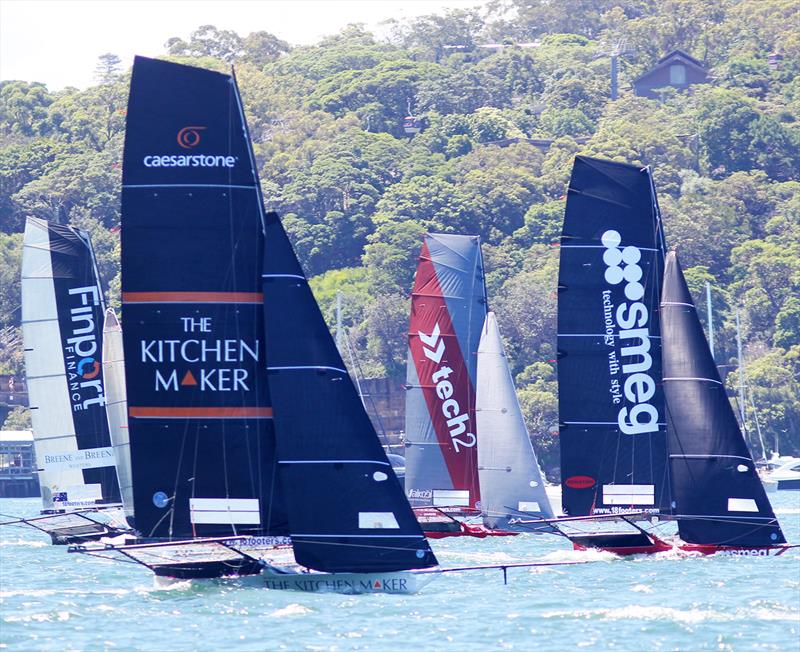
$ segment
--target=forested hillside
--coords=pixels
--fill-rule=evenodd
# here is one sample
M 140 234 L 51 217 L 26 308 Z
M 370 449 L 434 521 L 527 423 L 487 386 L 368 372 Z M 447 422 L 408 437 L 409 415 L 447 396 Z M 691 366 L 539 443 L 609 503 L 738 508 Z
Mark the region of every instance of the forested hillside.
M 555 345 L 555 288 L 564 194 L 574 154 L 584 153 L 653 167 L 669 245 L 679 249 L 701 315 L 705 318 L 705 281 L 712 285 L 717 363 L 736 369 L 735 314 L 739 310 L 748 382 L 756 412 L 749 406 L 749 428 L 755 431 L 755 413 L 770 452 L 779 436 L 782 453 L 800 450 L 800 43 L 800 5 L 794 0 L 498 0 L 478 11 L 460 11 L 394 24 L 389 39 L 380 40 L 356 24 L 313 46 L 293 48 L 265 30 L 241 35 L 207 26 L 168 40 L 163 55 L 176 61 L 222 69 L 235 64 L 269 208 L 281 213 L 321 304 L 332 316 L 336 291 L 344 292 L 344 318 L 367 376 L 404 376 L 408 301 L 421 235 L 427 231 L 479 234 L 483 240 L 490 306 L 498 315 L 529 426 L 549 471 L 557 465 Z M 39 83 L 0 81 L 0 373 L 22 373 L 19 270 L 24 219 L 30 215 L 79 226 L 91 232 L 111 305 L 119 305 L 119 209 L 122 147 L 130 63 L 110 54 L 100 57 L 95 87 L 52 91 Z M 714 81 L 682 93 L 667 88 L 657 101 L 633 96 L 631 81 L 677 47 L 708 67 Z M 619 99 L 610 101 L 610 52 L 619 49 Z M 404 118 L 412 113 L 423 127 L 415 136 L 404 133 Z M 737 375 L 727 376 L 732 396 Z

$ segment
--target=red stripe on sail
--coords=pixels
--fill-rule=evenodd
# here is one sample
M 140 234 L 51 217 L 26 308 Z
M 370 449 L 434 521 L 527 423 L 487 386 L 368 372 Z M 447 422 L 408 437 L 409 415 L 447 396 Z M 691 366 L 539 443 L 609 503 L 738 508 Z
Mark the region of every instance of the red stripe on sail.
M 235 418 L 250 417 L 271 418 L 273 414 L 271 407 L 196 407 L 192 408 L 184 407 L 129 407 L 129 416 L 134 417 L 199 418 L 213 418 L 228 417 Z
M 475 411 L 475 392 L 446 303 L 427 244 L 424 242 L 413 288 L 409 338 L 409 345 L 421 388 L 439 445 L 455 490 L 469 490 L 470 506 L 475 507 L 480 499 L 477 465 L 477 451 Z M 444 380 L 452 384 L 452 395 L 450 395 Z M 437 394 L 437 383 L 441 388 Z
M 124 292 L 122 296 L 123 303 L 227 303 L 263 303 L 263 293 L 247 292 Z

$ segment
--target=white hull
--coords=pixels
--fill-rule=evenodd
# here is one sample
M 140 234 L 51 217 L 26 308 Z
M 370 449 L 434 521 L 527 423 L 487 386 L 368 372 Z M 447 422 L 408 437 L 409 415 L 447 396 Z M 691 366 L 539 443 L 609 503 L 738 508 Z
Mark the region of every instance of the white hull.
M 267 567 L 259 577 L 265 584 L 267 589 L 322 593 L 327 592 L 349 594 L 376 593 L 405 594 L 415 594 L 432 581 L 436 575 L 436 571 L 402 571 L 379 573 L 339 573 L 301 572 Z
M 319 593 L 362 594 L 368 593 L 411 594 L 417 593 L 434 579 L 437 571 L 403 571 L 380 573 L 342 573 L 302 572 L 267 567 L 259 575 L 204 579 L 181 579 L 169 577 L 155 576 L 154 581 L 157 588 L 168 589 L 188 582 L 206 584 L 232 584 L 256 588 Z

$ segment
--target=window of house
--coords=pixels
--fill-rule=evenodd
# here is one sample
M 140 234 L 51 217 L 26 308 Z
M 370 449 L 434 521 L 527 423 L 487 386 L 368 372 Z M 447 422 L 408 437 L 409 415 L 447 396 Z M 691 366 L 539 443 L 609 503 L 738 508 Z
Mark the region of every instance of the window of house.
M 684 65 L 680 64 L 674 64 L 670 66 L 670 84 L 677 85 L 682 85 L 686 84 L 686 69 Z

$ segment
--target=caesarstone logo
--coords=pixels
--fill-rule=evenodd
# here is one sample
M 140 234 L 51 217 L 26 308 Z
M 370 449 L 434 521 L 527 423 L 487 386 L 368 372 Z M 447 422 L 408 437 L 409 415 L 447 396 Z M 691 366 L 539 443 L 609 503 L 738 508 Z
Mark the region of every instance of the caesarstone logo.
M 641 282 L 643 271 L 640 265 L 641 251 L 635 246 L 620 247 L 622 240 L 620 233 L 615 230 L 608 230 L 601 235 L 601 241 L 606 250 L 603 254 L 603 260 L 606 266 L 604 277 L 608 285 L 617 286 L 624 282 L 623 294 L 630 303 L 624 301 L 615 307 L 612 296 L 612 290 L 603 290 L 602 297 L 606 345 L 611 349 L 608 355 L 611 403 L 619 408 L 617 423 L 623 433 L 631 435 L 658 431 L 659 411 L 649 401 L 655 395 L 656 384 L 649 372 L 652 366 L 652 358 L 650 354 L 649 313 L 647 306 L 640 301 L 644 296 L 644 287 Z
M 176 155 L 172 154 L 162 154 L 158 155 L 147 155 L 143 157 L 143 166 L 151 168 L 233 168 L 237 161 L 237 157 L 221 155 L 191 154 Z M 177 132 L 176 139 L 179 146 L 184 149 L 191 149 L 197 147 L 201 142 L 201 133 L 208 128 L 204 126 L 192 125 L 183 127 Z
M 182 148 L 189 149 L 198 145 L 201 139 L 200 132 L 207 128 L 204 126 L 187 126 L 181 129 L 180 129 L 177 135 L 177 142 Z

